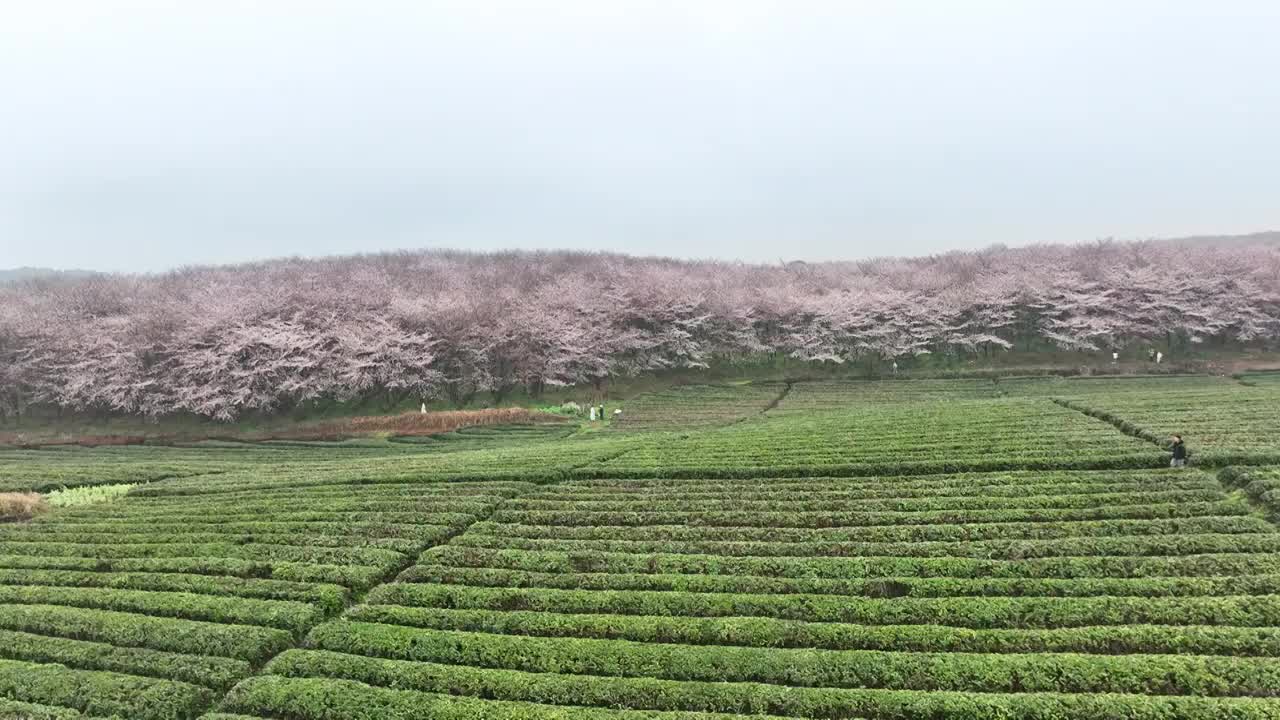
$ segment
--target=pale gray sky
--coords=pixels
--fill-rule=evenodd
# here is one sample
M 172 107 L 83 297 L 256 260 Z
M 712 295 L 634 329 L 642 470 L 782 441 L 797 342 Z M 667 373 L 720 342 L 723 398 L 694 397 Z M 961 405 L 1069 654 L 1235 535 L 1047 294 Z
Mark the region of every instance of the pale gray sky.
M 558 2 L 250 0 L 139 2 L 119 0 L 7 0 L 0 23 L 0 267 L 28 265 L 150 271 L 182 264 L 416 247 L 573 248 L 755 260 L 848 258 L 1035 242 L 1242 232 L 1280 227 L 1280 8 L 1276 1 L 1064 0 L 957 1 L 563 0 Z

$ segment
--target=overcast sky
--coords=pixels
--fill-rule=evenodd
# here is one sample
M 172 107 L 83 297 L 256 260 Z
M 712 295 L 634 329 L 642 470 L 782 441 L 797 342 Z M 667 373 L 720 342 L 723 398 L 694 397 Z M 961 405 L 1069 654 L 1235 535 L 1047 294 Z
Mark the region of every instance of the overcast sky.
M 417 247 L 606 249 L 636 253 L 755 260 L 849 258 L 1035 242 L 1242 232 L 1280 228 L 1280 2 L 1137 0 L 880 1 L 610 0 L 413 2 L 12 0 L 0 24 L 0 265 L 151 271 L 184 264 Z

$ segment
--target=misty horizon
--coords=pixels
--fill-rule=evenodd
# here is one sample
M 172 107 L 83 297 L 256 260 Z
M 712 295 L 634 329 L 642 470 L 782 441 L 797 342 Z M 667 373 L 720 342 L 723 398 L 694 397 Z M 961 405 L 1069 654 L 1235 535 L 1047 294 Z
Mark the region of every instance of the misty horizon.
M 24 279 L 50 272 L 69 275 L 90 274 L 159 275 L 188 269 L 229 268 L 279 263 L 294 260 L 312 261 L 335 260 L 374 256 L 399 255 L 414 256 L 424 253 L 494 256 L 508 254 L 554 255 L 564 253 L 626 257 L 632 259 L 683 262 L 719 262 L 752 266 L 784 265 L 797 262 L 816 263 L 864 262 L 882 260 L 913 260 L 944 256 L 953 253 L 977 253 L 1005 249 L 1026 250 L 1038 247 L 1072 247 L 1101 243 L 1201 243 L 1280 244 L 1280 231 L 1264 230 L 1236 235 L 1204 235 L 1161 238 L 1097 238 L 1089 241 L 1053 243 L 1042 242 L 1020 243 L 994 243 L 978 247 L 952 249 L 921 255 L 895 255 L 891 254 L 821 259 L 810 259 L 782 257 L 771 261 L 752 261 L 735 258 L 668 255 L 646 255 L 606 249 L 528 248 L 515 247 L 479 250 L 445 247 L 389 248 L 364 252 L 337 253 L 321 255 L 289 255 L 267 256 L 208 263 L 189 263 L 150 270 L 106 269 L 79 267 L 32 266 L 0 267 L 0 282 L 12 279 Z

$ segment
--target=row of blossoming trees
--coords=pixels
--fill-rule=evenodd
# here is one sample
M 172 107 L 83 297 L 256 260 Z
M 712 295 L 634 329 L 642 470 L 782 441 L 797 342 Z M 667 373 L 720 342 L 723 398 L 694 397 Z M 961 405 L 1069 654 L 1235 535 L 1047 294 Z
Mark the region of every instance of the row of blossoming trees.
M 1268 344 L 1280 339 L 1280 248 L 1260 243 L 1212 246 L 1165 243 L 1099 243 L 1072 247 L 999 248 L 925 258 L 769 266 L 572 253 L 480 254 L 421 252 L 185 269 L 162 275 L 35 281 L 0 288 L 0 413 L 11 417 L 34 405 L 159 416 L 180 411 L 224 420 L 313 401 L 447 399 L 462 403 L 478 392 L 504 393 L 522 385 L 535 393 L 547 385 L 588 383 L 662 368 L 703 366 L 713 359 L 775 353 L 811 360 L 891 359 L 929 353 L 993 352 L 1026 343 L 1103 350 L 1163 338 Z

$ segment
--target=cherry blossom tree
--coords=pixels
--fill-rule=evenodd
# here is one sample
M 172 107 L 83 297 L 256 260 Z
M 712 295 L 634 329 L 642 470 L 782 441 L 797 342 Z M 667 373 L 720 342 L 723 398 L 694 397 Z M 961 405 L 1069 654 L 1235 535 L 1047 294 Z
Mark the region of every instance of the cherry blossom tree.
M 292 259 L 232 266 L 186 268 L 155 276 L 106 275 L 74 280 L 39 280 L 0 286 L 0 417 L 14 418 L 31 406 L 154 416 L 181 412 L 225 420 L 318 402 L 379 402 L 386 406 L 438 397 L 463 405 L 484 392 L 499 400 L 520 385 L 535 395 L 548 385 L 590 384 L 602 390 L 610 378 L 672 368 L 696 368 L 761 356 L 871 365 L 930 353 L 964 357 L 1032 346 L 1091 352 L 1158 343 L 1167 350 L 1198 343 L 1241 343 L 1272 348 L 1280 339 L 1280 245 L 1261 241 L 1224 244 L 1106 241 L 1080 246 L 999 247 L 919 258 L 763 265 L 567 252 L 468 253 L 453 251 L 407 252 L 312 260 Z

